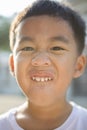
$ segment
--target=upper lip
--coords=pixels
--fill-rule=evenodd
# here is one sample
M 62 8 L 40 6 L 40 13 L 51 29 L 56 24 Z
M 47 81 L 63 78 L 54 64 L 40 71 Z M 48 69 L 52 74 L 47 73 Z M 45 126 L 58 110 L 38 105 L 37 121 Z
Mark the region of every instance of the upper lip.
M 33 77 L 46 78 L 47 77 L 53 79 L 54 77 L 54 73 L 52 71 L 44 70 L 31 70 L 30 73 L 30 77 L 33 78 Z

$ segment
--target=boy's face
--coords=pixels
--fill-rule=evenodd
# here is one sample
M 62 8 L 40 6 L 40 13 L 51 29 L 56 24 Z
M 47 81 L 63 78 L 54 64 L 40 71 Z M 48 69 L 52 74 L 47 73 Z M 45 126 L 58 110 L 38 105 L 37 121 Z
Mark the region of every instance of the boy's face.
M 16 31 L 17 31 L 15 47 L 14 46 L 13 54 L 10 58 L 10 65 L 11 69 L 14 74 L 19 85 L 24 92 L 32 103 L 34 103 L 38 105 L 44 106 L 63 101 L 65 100 L 65 96 L 70 83 L 72 80 L 72 78 L 77 77 L 81 74 L 82 70 L 83 57 L 79 56 L 78 58 L 78 54 L 76 45 L 72 30 L 66 21 L 51 17 L 47 16 L 35 16 L 26 19 L 19 25 Z

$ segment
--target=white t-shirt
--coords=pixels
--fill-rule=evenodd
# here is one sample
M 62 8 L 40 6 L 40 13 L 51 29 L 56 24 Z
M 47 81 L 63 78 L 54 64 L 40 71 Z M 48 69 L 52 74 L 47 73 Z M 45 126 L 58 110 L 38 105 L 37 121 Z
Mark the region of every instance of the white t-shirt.
M 70 103 L 73 105 L 73 109 L 72 112 L 68 118 L 63 125 L 62 125 L 58 128 L 54 129 L 57 130 L 87 130 L 87 110 L 84 108 L 77 105 L 73 103 Z M 23 130 L 17 123 L 15 119 L 15 118 L 14 114 L 16 113 L 16 109 L 17 108 L 13 109 L 4 114 L 0 116 L 0 130 Z

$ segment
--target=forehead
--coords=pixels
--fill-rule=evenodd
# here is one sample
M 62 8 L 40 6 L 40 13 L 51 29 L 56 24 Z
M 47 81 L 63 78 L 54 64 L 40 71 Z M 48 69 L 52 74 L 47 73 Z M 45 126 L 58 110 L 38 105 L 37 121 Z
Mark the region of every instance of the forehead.
M 35 39 L 35 37 L 39 37 L 40 39 L 40 37 L 44 38 L 45 36 L 45 38 L 49 37 L 58 36 L 58 35 L 63 36 L 71 40 L 74 40 L 74 37 L 72 29 L 68 22 L 63 20 L 63 19 L 50 16 L 42 15 L 44 16 L 33 16 L 26 19 L 21 22 L 17 28 L 16 31 L 17 36 L 23 36 L 21 35 L 27 36 L 31 36 L 32 38 L 32 35 Z
M 45 28 L 49 28 L 50 26 L 50 30 L 52 28 L 61 28 L 63 26 L 64 29 L 71 29 L 69 31 L 73 32 L 71 27 L 68 22 L 64 20 L 61 18 L 54 17 L 45 15 L 41 16 L 34 16 L 27 18 L 20 23 L 17 28 L 17 29 L 21 27 L 24 28 L 24 26 L 26 30 L 26 27 L 33 28 L 33 25 L 35 29 L 38 28 L 43 28 L 41 27 Z

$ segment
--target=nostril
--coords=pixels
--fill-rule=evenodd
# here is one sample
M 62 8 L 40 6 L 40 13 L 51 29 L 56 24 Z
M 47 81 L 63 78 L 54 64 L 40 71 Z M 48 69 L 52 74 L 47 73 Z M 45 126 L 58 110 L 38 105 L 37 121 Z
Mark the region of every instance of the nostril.
M 35 66 L 47 66 L 51 64 L 51 62 L 49 58 L 47 57 L 41 56 L 43 57 L 36 57 L 32 59 L 32 65 Z

